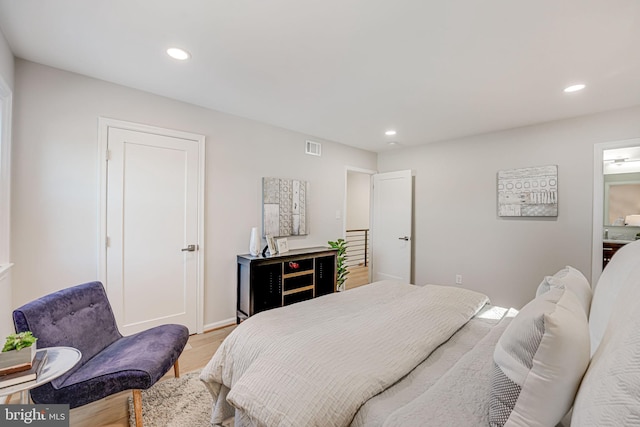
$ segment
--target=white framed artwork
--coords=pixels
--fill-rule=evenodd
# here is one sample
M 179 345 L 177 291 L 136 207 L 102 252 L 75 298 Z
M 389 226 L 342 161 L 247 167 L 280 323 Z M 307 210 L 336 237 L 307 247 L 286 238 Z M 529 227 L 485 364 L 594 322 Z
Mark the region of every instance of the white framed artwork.
M 276 242 L 278 254 L 282 254 L 288 252 L 289 250 L 288 246 L 288 242 L 286 238 L 278 238 L 280 239 L 276 239 Z
M 274 255 L 277 254 L 277 249 L 274 237 L 270 235 L 266 235 L 266 240 L 268 248 L 270 255 Z

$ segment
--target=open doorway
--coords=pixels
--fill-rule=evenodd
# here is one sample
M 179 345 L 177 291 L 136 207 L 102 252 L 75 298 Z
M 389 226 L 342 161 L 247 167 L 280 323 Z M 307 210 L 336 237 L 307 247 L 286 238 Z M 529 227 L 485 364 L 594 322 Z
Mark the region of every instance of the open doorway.
M 618 249 L 625 244 L 635 240 L 640 233 L 640 206 L 638 190 L 640 183 L 640 138 L 600 143 L 594 145 L 594 176 L 593 211 L 592 283 L 596 284 L 603 268 Z
M 345 282 L 345 290 L 352 289 L 370 283 L 370 263 L 371 255 L 370 222 L 371 200 L 371 176 L 375 171 L 352 168 L 347 168 L 346 175 L 345 210 L 344 223 L 345 231 L 344 235 L 347 242 L 346 264 L 349 272 Z

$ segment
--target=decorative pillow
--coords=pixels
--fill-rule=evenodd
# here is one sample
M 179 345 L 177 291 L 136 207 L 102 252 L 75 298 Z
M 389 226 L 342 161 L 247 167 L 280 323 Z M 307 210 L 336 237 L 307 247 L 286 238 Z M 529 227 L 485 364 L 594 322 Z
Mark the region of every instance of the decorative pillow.
M 589 336 L 587 318 L 581 303 L 573 292 L 555 287 L 533 300 L 522 309 L 504 332 L 497 344 L 494 354 L 494 369 L 491 387 L 489 416 L 490 426 L 555 426 L 571 407 L 577 390 L 590 359 Z
M 553 288 L 566 288 L 571 290 L 578 298 L 588 318 L 593 293 L 589 282 L 583 274 L 578 270 L 570 266 L 565 267 L 552 276 L 545 277 L 538 287 L 536 294 L 537 297 Z

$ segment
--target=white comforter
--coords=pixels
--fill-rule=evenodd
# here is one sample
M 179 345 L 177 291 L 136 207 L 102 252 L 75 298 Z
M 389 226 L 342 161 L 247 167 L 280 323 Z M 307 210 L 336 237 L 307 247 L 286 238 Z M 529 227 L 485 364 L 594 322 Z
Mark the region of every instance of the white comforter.
M 258 314 L 244 322 L 228 337 L 202 372 L 201 379 L 206 383 L 214 398 L 213 423 L 219 423 L 234 412 L 227 402 L 240 411 L 241 418 L 259 426 L 341 426 L 349 424 L 359 407 L 370 398 L 387 388 L 409 372 L 470 319 L 489 299 L 484 295 L 459 288 L 428 285 L 421 287 L 390 281 L 383 281 L 353 290 Z
M 453 426 L 489 426 L 489 397 L 491 393 L 491 379 L 493 368 L 493 354 L 498 340 L 515 315 L 515 310 L 510 310 L 504 318 L 482 338 L 477 343 L 474 347 L 459 358 L 455 365 L 440 375 L 437 381 L 430 385 L 425 385 L 422 393 L 411 401 L 390 411 L 386 416 L 383 427 L 402 427 L 411 426 L 430 427 Z
M 491 335 L 499 337 L 504 326 L 505 314 L 514 315 L 504 308 L 487 305 L 448 340 L 431 353 L 429 357 L 394 385 L 370 399 L 360 407 L 349 427 L 381 427 L 388 425 L 405 410 L 412 407 L 421 409 L 417 418 L 405 426 L 488 426 L 488 402 L 490 393 L 487 389 L 483 394 L 482 388 L 490 386 L 490 379 L 484 384 L 478 384 L 478 376 L 492 374 L 493 350 L 491 349 L 488 356 L 490 362 L 488 372 L 471 372 L 466 369 L 461 369 L 464 360 L 470 358 L 477 364 L 486 359 L 485 354 L 479 354 L 479 347 L 485 347 L 487 335 Z M 462 383 L 443 392 L 443 376 L 458 375 Z M 476 419 L 463 416 L 478 405 L 486 405 L 486 414 Z M 439 414 L 446 413 L 444 417 L 438 417 L 423 410 L 425 406 L 430 407 L 437 406 Z M 421 399 L 428 392 L 430 397 L 428 404 L 415 405 L 413 402 Z M 487 344 L 495 346 L 495 339 Z M 451 399 L 451 394 L 455 394 L 455 399 Z M 466 419 L 461 423 L 460 416 Z M 433 393 L 431 389 L 440 391 Z

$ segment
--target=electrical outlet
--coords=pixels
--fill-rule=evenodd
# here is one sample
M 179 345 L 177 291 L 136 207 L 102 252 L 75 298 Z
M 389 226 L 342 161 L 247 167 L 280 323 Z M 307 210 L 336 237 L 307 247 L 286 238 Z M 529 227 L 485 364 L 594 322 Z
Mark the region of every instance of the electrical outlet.
M 456 274 L 455 278 L 455 282 L 457 285 L 461 285 L 463 283 L 463 279 L 461 274 Z

